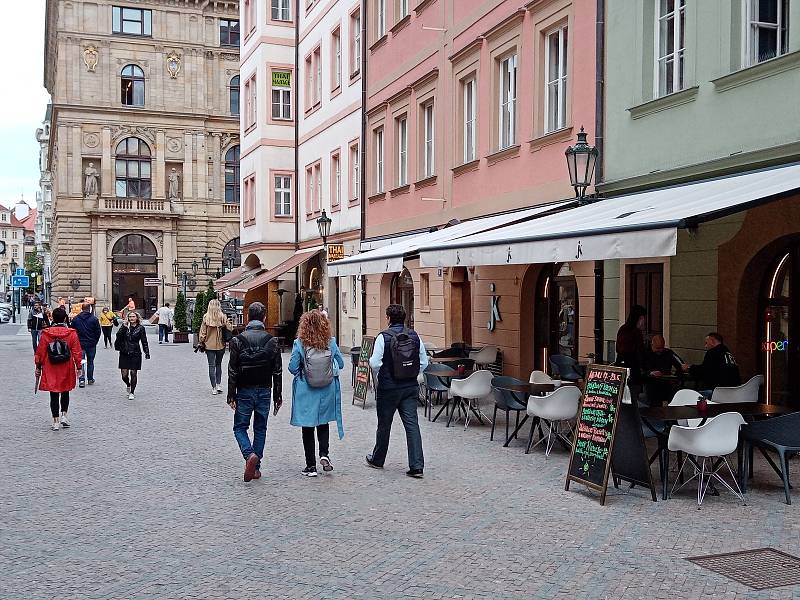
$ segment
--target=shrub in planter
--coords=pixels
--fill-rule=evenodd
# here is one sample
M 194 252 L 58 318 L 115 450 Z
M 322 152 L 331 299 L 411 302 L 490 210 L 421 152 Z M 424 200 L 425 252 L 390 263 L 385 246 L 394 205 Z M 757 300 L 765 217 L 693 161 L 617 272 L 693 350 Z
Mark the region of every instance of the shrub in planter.
M 192 330 L 194 333 L 198 333 L 201 327 L 203 317 L 206 311 L 207 306 L 204 292 L 199 292 L 196 297 L 195 306 L 192 322 Z
M 186 300 L 184 295 L 182 292 L 178 292 L 174 313 L 174 325 L 175 331 L 173 337 L 173 341 L 176 343 L 188 343 L 186 304 Z

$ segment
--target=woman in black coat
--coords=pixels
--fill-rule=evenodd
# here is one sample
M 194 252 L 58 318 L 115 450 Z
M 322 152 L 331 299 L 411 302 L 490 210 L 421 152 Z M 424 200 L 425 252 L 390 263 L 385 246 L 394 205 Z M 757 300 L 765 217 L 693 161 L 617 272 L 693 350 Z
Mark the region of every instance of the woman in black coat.
M 144 327 L 137 312 L 130 311 L 127 316 L 126 323 L 119 328 L 115 342 L 115 349 L 120 352 L 118 366 L 121 371 L 121 376 L 127 387 L 128 399 L 133 401 L 138 379 L 138 372 L 142 368 L 142 352 L 146 359 L 150 359 L 149 348 Z

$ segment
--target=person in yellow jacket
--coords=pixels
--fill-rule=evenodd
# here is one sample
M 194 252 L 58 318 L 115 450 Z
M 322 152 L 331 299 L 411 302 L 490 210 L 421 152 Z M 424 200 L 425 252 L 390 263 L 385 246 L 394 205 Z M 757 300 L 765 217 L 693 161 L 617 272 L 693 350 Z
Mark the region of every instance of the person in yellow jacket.
M 99 316 L 99 320 L 103 335 L 104 343 L 107 350 L 110 346 L 113 350 L 112 333 L 113 326 L 118 322 L 118 316 L 107 307 L 104 306 Z

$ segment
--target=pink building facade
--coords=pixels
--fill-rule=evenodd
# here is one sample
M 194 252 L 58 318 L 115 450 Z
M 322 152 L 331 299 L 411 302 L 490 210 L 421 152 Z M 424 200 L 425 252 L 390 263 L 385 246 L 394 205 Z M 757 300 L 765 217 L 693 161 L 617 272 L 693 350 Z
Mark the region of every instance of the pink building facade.
M 364 249 L 390 243 L 400 235 L 415 234 L 448 224 L 573 198 L 563 154 L 582 125 L 594 135 L 596 19 L 595 2 L 588 0 L 489 1 L 485 0 L 378 0 L 367 3 L 366 208 Z M 399 272 L 366 274 L 367 334 L 374 334 L 383 327 L 383 308 L 392 301 L 405 304 L 411 321 L 429 345 L 444 347 L 456 342 L 497 346 L 502 352 L 505 373 L 527 377 L 530 369 L 545 367 L 548 354 L 561 353 L 584 356 L 593 349 L 593 276 L 590 263 L 480 267 L 421 268 L 411 252 Z M 502 320 L 490 318 L 496 305 Z

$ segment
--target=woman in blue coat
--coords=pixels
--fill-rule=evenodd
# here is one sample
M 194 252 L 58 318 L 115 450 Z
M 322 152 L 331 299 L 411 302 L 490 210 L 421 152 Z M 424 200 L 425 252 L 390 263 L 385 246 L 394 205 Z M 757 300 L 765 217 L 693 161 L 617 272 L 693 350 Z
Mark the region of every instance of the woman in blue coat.
M 335 340 L 331 335 L 330 322 L 320 311 L 314 310 L 301 315 L 297 337 L 294 342 L 288 369 L 294 375 L 291 417 L 290 424 L 302 428 L 302 437 L 307 467 L 301 473 L 309 477 L 317 477 L 314 432 L 316 427 L 319 450 L 320 462 L 324 471 L 328 472 L 334 470 L 329 455 L 329 422 L 336 421 L 340 440 L 344 435 L 342 416 L 339 374 L 345 363 Z

